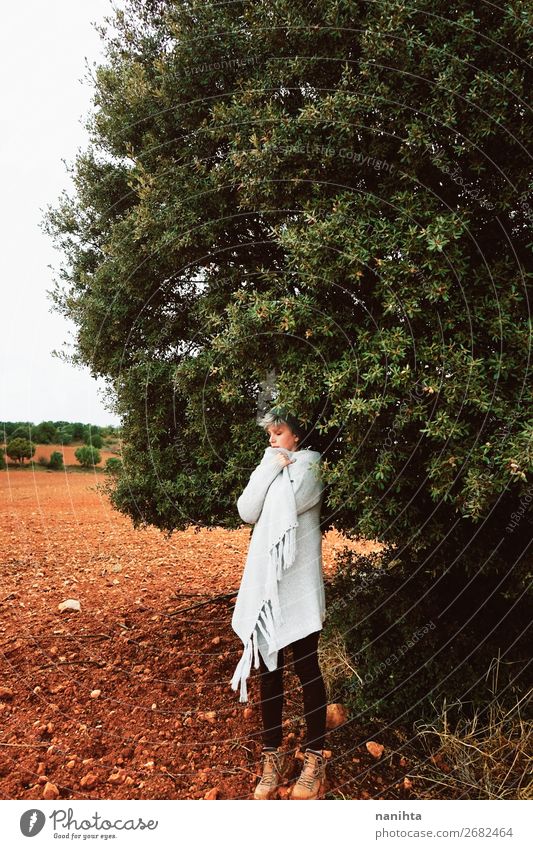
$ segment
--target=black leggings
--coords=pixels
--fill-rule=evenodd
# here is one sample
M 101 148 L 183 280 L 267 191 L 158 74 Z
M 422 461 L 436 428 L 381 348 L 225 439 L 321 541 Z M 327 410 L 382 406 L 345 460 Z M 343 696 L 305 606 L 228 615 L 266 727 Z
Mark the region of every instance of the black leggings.
M 319 630 L 291 644 L 295 671 L 302 685 L 307 734 L 306 747 L 319 750 L 323 749 L 326 723 L 327 698 L 323 679 L 318 661 L 317 648 L 321 631 Z M 282 742 L 282 713 L 284 692 L 283 685 L 284 649 L 279 649 L 278 654 L 278 668 L 269 672 L 260 654 L 260 686 L 263 729 L 262 740 L 265 747 L 279 747 Z

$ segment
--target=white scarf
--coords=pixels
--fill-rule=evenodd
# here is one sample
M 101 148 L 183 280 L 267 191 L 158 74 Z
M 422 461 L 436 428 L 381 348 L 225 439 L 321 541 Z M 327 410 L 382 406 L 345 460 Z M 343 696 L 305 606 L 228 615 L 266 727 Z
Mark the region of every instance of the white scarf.
M 283 572 L 293 564 L 296 556 L 296 530 L 298 523 L 295 497 L 289 474 L 289 466 L 285 466 L 280 474 L 271 483 L 266 495 L 261 514 L 256 526 L 266 527 L 268 543 L 268 564 L 264 582 L 255 582 L 255 597 L 246 599 L 246 607 L 253 611 L 255 624 L 251 633 L 242 634 L 236 629 L 244 643 L 244 649 L 231 681 L 232 690 L 237 690 L 240 681 L 240 702 L 247 702 L 247 691 L 246 680 L 250 674 L 253 654 L 255 669 L 259 668 L 259 658 L 257 640 L 257 628 L 262 633 L 268 645 L 269 656 L 277 653 L 275 634 L 276 625 L 284 623 L 279 602 L 278 584 Z M 291 458 L 296 452 L 278 448 L 267 448 L 261 463 L 272 463 L 272 454 L 281 451 Z M 254 569 L 254 564 L 252 558 L 248 556 L 245 569 Z

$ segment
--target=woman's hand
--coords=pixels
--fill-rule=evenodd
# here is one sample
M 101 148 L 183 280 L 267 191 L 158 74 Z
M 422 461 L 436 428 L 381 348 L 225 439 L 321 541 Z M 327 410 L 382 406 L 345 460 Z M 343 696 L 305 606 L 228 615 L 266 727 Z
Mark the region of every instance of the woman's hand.
M 295 460 L 290 458 L 282 452 L 276 453 L 275 459 L 278 463 L 282 469 L 286 466 L 290 464 L 295 462 Z

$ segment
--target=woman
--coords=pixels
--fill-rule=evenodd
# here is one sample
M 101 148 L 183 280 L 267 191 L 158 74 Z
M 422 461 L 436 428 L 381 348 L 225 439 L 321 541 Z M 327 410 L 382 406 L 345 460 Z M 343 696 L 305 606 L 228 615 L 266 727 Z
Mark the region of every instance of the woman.
M 317 654 L 318 643 L 325 615 L 325 598 L 322 568 L 322 540 L 319 518 L 324 488 L 319 473 L 320 452 L 299 447 L 305 434 L 299 422 L 279 407 L 274 407 L 258 422 L 269 434 L 269 446 L 237 502 L 237 508 L 243 521 L 254 525 L 246 562 L 232 619 L 232 626 L 243 642 L 244 649 L 230 684 L 235 691 L 240 683 L 240 702 L 247 701 L 246 679 L 250 675 L 253 654 L 255 668 L 260 668 L 263 774 L 254 792 L 254 799 L 269 799 L 276 796 L 288 760 L 282 745 L 282 724 L 284 648 L 291 647 L 295 670 L 302 684 L 307 733 L 303 769 L 291 793 L 291 799 L 314 799 L 324 794 L 326 761 L 324 750 L 327 698 Z

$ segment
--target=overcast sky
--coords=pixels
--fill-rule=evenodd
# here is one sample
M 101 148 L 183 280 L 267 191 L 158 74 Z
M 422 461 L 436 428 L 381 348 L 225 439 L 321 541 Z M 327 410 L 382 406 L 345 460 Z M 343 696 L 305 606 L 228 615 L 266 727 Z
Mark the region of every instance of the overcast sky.
M 88 369 L 75 368 L 52 356 L 52 349 L 63 350 L 73 342 L 73 325 L 54 311 L 46 293 L 58 271 L 60 256 L 38 225 L 48 204 L 55 206 L 63 188 L 72 196 L 75 190 L 62 159 L 71 165 L 78 150 L 87 148 L 88 138 L 83 124 L 91 108 L 92 88 L 87 80 L 86 57 L 91 66 L 102 58 L 101 41 L 93 25 L 112 13 L 111 0 L 25 0 L 21 4 L 9 3 L 3 10 L 0 37 L 0 66 L 2 90 L 0 138 L 2 181 L 0 206 L 1 244 L 0 420 L 25 421 L 59 420 L 80 421 L 101 425 L 120 423 L 105 406 L 105 382 L 93 380 Z

